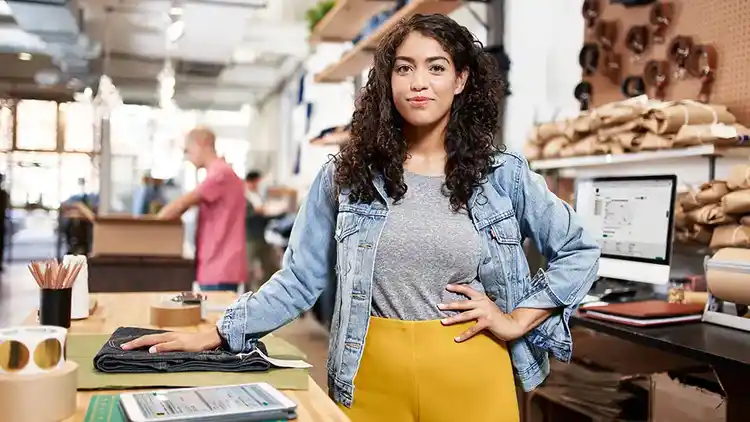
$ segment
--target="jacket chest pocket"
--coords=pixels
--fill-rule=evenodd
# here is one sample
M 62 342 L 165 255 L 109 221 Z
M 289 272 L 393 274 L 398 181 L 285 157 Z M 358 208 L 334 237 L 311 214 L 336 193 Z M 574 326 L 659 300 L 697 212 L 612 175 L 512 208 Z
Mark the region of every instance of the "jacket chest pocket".
M 354 262 L 354 255 L 358 246 L 359 238 L 358 234 L 360 231 L 364 217 L 354 212 L 348 211 L 340 211 L 337 216 L 337 223 L 334 236 L 337 243 L 337 273 L 340 277 L 345 276 L 353 270 L 352 266 Z
M 521 278 L 521 265 L 522 253 L 520 229 L 513 213 L 505 212 L 485 221 L 485 223 L 478 228 L 484 240 L 485 248 L 485 256 L 481 273 L 483 283 L 489 294 L 501 308 L 505 310 L 515 303 L 516 298 L 521 294 L 522 288 L 517 281 Z

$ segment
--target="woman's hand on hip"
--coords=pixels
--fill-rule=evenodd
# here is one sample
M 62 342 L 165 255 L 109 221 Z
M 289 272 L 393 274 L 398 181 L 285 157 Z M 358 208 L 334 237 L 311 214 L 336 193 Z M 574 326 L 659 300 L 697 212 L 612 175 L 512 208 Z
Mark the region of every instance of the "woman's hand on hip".
M 455 338 L 455 342 L 462 342 L 485 330 L 489 331 L 499 339 L 505 341 L 512 341 L 524 335 L 526 331 L 523 326 L 510 315 L 505 313 L 491 300 L 483 293 L 477 291 L 466 285 L 451 284 L 446 287 L 449 291 L 465 295 L 469 300 L 459 301 L 438 305 L 438 309 L 460 311 L 461 313 L 442 320 L 443 325 L 452 325 L 476 320 L 476 324 Z
M 221 345 L 221 338 L 216 328 L 208 331 L 195 333 L 191 332 L 172 332 L 147 335 L 143 336 L 121 345 L 122 350 L 131 350 L 148 347 L 150 353 L 177 351 L 196 352 L 215 349 Z

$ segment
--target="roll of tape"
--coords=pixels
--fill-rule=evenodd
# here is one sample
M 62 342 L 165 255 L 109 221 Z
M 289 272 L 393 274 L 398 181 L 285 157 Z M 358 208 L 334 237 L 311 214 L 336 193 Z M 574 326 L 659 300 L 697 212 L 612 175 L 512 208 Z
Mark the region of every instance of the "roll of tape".
M 716 298 L 736 304 L 743 305 L 750 305 L 750 283 L 748 283 L 748 278 L 750 271 L 750 249 L 736 248 L 723 248 L 715 253 L 707 265 L 706 278 L 708 289 Z
M 65 362 L 65 351 L 67 330 L 61 327 L 49 326 L 37 326 L 33 327 L 19 327 L 0 329 L 0 375 L 6 374 L 19 375 L 32 375 L 45 373 L 62 368 Z
M 169 327 L 190 326 L 199 325 L 202 321 L 202 306 L 199 304 L 185 304 L 169 301 L 162 301 L 151 306 L 150 311 L 150 324 L 159 327 Z
M 42 373 L 25 376 L 19 376 L 12 374 L 0 374 L 0 421 L 48 422 L 65 420 L 75 414 L 77 402 L 77 375 L 78 365 L 71 361 L 67 361 L 60 368 Z

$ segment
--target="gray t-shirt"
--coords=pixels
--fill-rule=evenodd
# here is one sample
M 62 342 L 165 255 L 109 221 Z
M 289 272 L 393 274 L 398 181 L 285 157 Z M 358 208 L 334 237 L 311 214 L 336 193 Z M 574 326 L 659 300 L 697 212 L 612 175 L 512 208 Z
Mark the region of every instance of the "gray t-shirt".
M 468 298 L 446 290 L 448 284 L 468 284 L 477 291 L 484 291 L 477 274 L 481 253 L 481 240 L 466 211 L 456 213 L 451 209 L 449 199 L 442 192 L 444 176 L 424 176 L 405 171 L 404 178 L 409 190 L 401 201 L 392 204 L 376 252 L 374 274 L 372 316 L 405 320 L 429 320 L 440 319 L 456 313 L 442 311 L 437 308 L 438 304 Z

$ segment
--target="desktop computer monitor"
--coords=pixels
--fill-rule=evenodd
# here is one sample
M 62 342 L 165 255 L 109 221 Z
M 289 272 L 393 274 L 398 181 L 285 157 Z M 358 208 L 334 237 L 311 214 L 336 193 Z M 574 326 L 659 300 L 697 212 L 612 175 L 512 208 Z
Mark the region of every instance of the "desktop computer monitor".
M 601 248 L 601 255 L 598 276 L 604 278 L 655 284 L 665 284 L 669 282 L 672 245 L 676 183 L 676 175 L 662 175 L 658 176 L 612 177 L 578 180 L 576 184 L 575 201 L 575 208 L 585 227 L 597 240 Z

